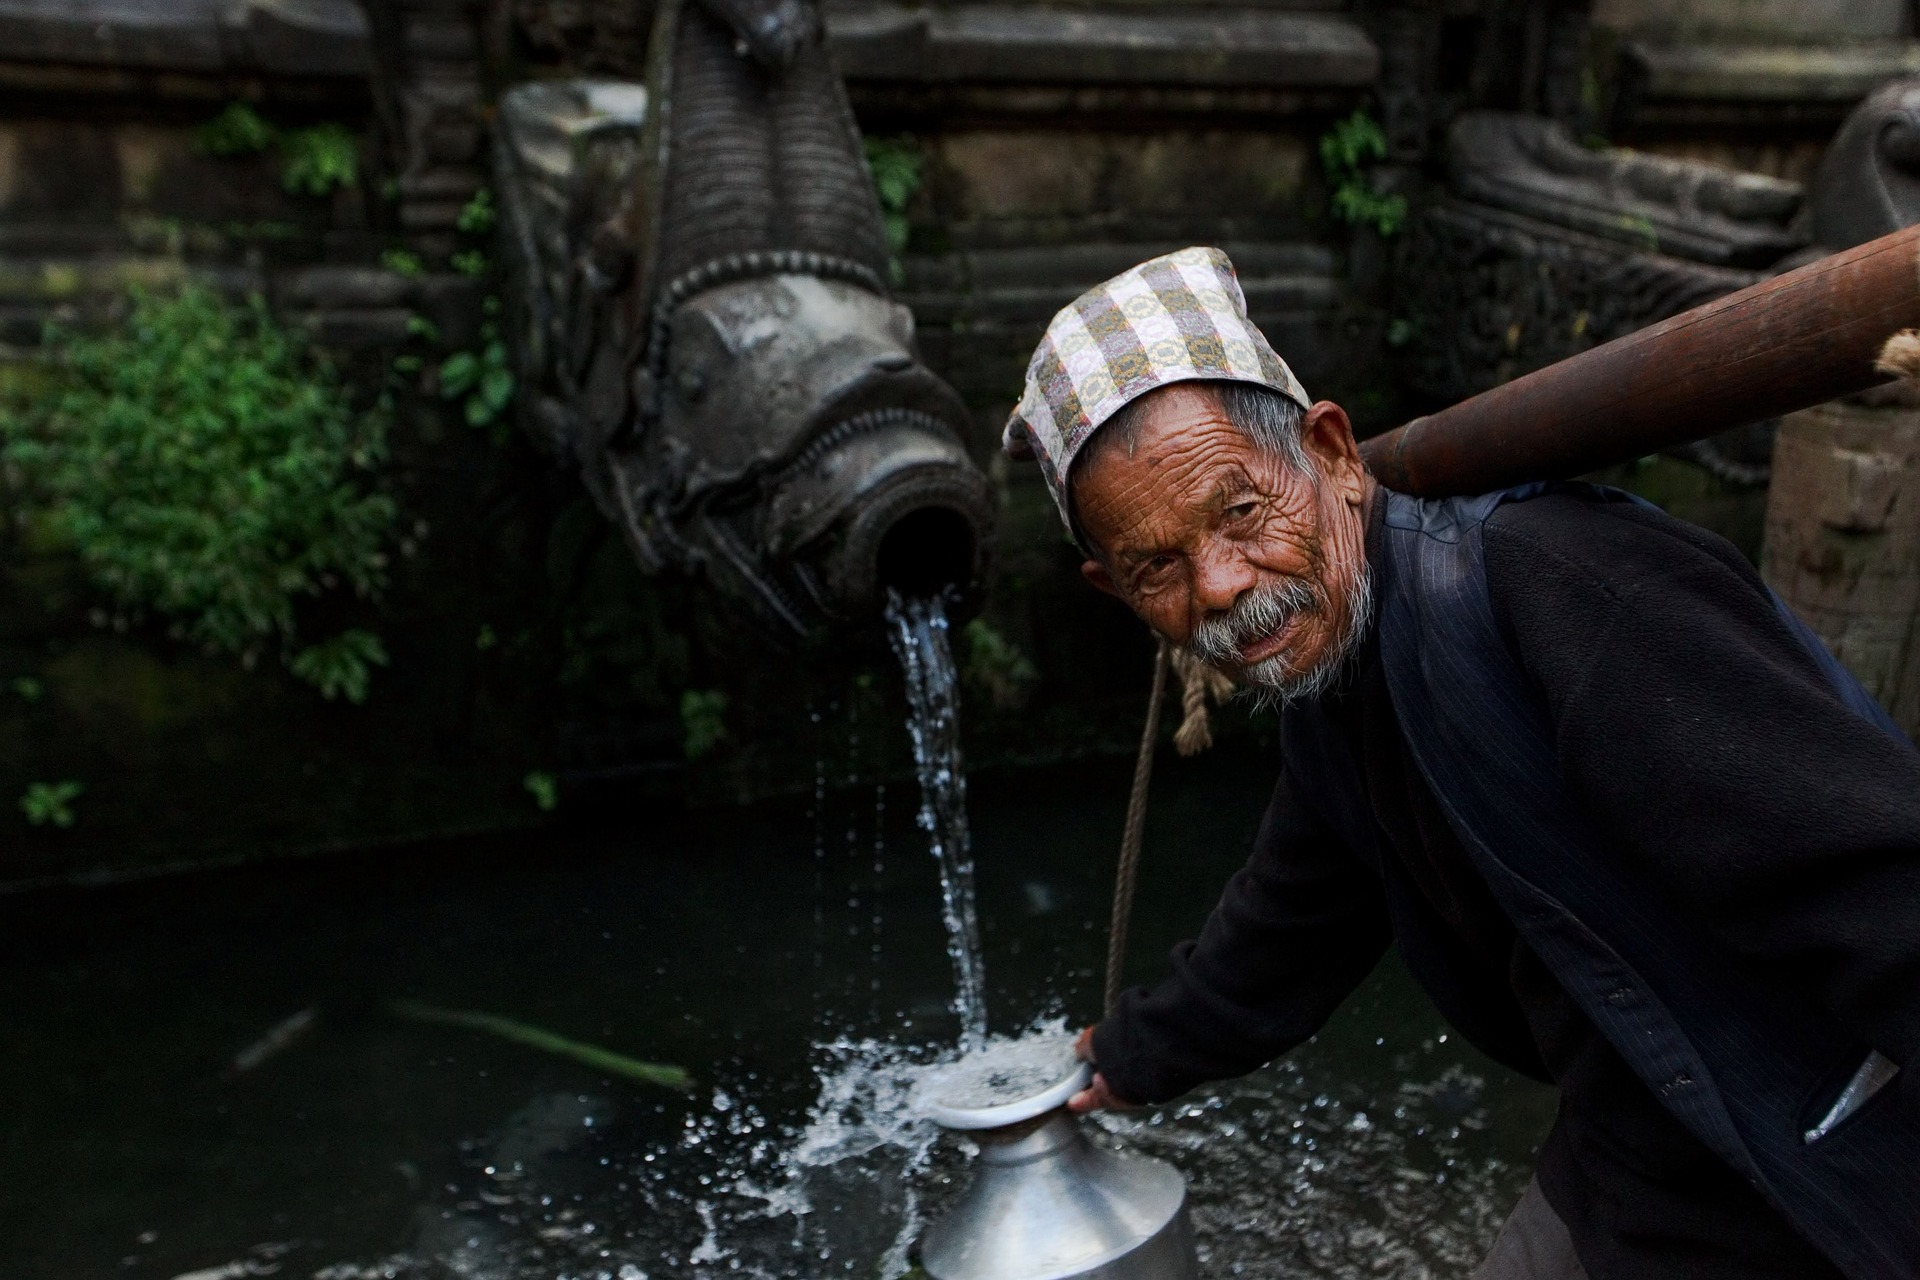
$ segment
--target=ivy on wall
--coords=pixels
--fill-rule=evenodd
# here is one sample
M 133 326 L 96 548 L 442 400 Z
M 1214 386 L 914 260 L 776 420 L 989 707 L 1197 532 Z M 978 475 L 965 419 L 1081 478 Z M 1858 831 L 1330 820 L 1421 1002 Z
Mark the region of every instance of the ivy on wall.
M 206 155 L 229 158 L 257 155 L 277 146 L 282 158 L 281 184 L 289 194 L 325 197 L 338 188 L 357 185 L 359 174 L 358 142 L 352 133 L 341 125 L 332 123 L 281 131 L 247 104 L 235 101 L 196 130 L 195 147 Z
M 863 143 L 864 155 L 879 200 L 890 257 L 889 267 L 895 286 L 903 282 L 904 272 L 901 261 L 910 240 L 911 228 L 908 210 L 923 181 L 923 156 L 917 141 L 910 134 L 895 138 L 864 138 Z
M 75 556 L 107 603 L 99 619 L 121 627 L 156 618 L 178 639 L 252 663 L 271 654 L 329 699 L 364 700 L 372 669 L 388 660 L 378 635 L 350 628 L 312 642 L 302 634 L 298 607 L 303 600 L 349 595 L 376 600 L 384 587 L 395 502 L 373 485 L 386 452 L 387 410 L 357 411 L 333 366 L 274 320 L 259 298 L 235 306 L 203 286 L 168 294 L 136 292 L 125 320 L 103 333 L 49 328 L 45 343 L 46 384 L 30 391 L 16 383 L 0 402 L 0 481 L 27 546 Z
M 1383 236 L 1393 236 L 1405 220 L 1409 204 L 1402 194 L 1381 192 L 1376 188 L 1371 170 L 1374 163 L 1387 157 L 1387 139 L 1379 124 L 1363 110 L 1356 110 L 1350 117 L 1339 122 L 1319 140 L 1319 151 L 1323 168 L 1332 187 L 1332 211 L 1337 218 L 1351 225 L 1370 226 Z

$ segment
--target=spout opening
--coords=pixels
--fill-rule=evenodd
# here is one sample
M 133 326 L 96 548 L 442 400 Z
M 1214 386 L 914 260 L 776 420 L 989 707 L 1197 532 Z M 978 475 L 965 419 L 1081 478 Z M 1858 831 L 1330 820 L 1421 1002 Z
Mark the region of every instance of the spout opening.
M 972 521 L 963 512 L 948 506 L 923 506 L 908 510 L 887 528 L 877 548 L 874 568 L 876 585 L 912 597 L 928 597 L 968 585 L 974 575 L 976 559 L 976 532 Z

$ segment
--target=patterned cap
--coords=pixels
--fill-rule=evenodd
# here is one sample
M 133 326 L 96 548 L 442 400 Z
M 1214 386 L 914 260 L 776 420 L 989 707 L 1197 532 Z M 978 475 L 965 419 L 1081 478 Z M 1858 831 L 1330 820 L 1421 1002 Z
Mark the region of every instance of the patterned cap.
M 1191 247 L 1147 261 L 1092 289 L 1056 314 L 1028 365 L 1024 394 L 1002 434 L 1007 453 L 1024 458 L 1031 449 L 1064 521 L 1069 518 L 1065 485 L 1073 460 L 1095 431 L 1125 405 L 1159 386 L 1199 379 L 1244 381 L 1268 387 L 1305 409 L 1309 404 L 1305 391 L 1248 316 L 1244 296 L 1228 256 L 1216 247 Z

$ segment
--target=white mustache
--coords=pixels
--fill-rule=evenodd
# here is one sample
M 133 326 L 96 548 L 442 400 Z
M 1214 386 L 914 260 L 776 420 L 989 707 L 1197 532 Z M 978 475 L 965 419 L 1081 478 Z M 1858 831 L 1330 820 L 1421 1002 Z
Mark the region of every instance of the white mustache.
M 1239 667 L 1244 646 L 1275 634 L 1300 615 L 1321 612 L 1322 602 L 1314 588 L 1305 581 L 1289 578 L 1253 588 L 1242 595 L 1227 612 L 1205 620 L 1194 631 L 1187 648 L 1196 657 L 1214 667 Z

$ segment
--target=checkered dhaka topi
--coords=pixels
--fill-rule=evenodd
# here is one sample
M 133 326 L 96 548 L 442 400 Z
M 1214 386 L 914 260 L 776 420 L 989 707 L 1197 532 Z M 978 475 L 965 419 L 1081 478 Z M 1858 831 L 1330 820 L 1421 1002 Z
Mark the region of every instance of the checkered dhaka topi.
M 1010 453 L 1029 443 L 1064 521 L 1067 517 L 1065 482 L 1075 456 L 1095 431 L 1126 404 L 1159 386 L 1198 379 L 1241 380 L 1269 387 L 1305 409 L 1310 404 L 1299 382 L 1248 317 L 1244 296 L 1228 256 L 1216 247 L 1192 247 L 1145 262 L 1092 289 L 1056 314 L 1029 363 L 1023 397 L 1007 424 L 1002 440 Z

